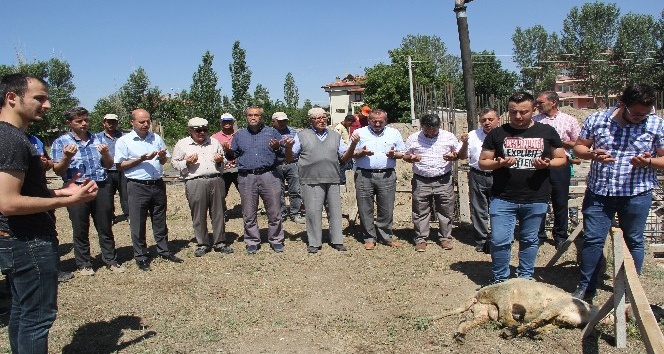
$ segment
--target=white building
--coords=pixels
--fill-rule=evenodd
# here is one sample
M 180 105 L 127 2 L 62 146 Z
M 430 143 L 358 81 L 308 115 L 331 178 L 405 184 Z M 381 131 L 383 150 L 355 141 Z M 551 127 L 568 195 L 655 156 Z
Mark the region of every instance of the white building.
M 331 121 L 331 125 L 333 126 L 342 121 L 346 115 L 357 113 L 363 104 L 363 93 L 365 89 L 365 76 L 347 74 L 343 79 L 337 77 L 334 82 L 321 87 L 329 94 L 329 102 Z

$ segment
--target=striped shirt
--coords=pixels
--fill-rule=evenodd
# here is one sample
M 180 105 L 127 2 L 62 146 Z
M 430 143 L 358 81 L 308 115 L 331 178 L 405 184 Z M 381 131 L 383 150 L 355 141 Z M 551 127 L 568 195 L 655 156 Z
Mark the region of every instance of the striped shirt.
M 72 159 L 65 173 L 62 177 L 63 181 L 67 182 L 73 179 L 77 172 L 82 175 L 76 182 L 81 182 L 86 178 L 99 182 L 107 180 L 107 174 L 105 169 L 102 164 L 101 155 L 96 147 L 103 143 L 96 134 L 89 134 L 88 141 L 83 141 L 77 138 L 69 131 L 55 140 L 52 145 L 51 150 L 53 162 L 58 163 L 64 156 L 63 149 L 66 145 L 77 144 L 78 150 Z
M 413 163 L 413 172 L 419 176 L 428 177 L 436 177 L 451 172 L 453 162 L 444 160 L 443 155 L 460 150 L 462 143 L 451 133 L 445 130 L 439 129 L 438 135 L 430 138 L 425 136 L 422 131 L 411 134 L 408 138 L 405 145 L 407 154 L 415 154 L 421 156 L 421 161 Z
M 579 135 L 579 139 L 592 140 L 592 149 L 604 149 L 618 161 L 603 163 L 592 161 L 587 181 L 588 188 L 595 194 L 606 196 L 632 196 L 652 190 L 657 184 L 656 171 L 649 167 L 635 167 L 630 164 L 630 158 L 649 152 L 652 156 L 656 156 L 656 150 L 664 147 L 664 121 L 659 117 L 653 114 L 648 115 L 644 121 L 638 124 L 628 124 L 621 127 L 613 118 L 616 107 L 607 110 L 601 111 L 591 114 L 585 121 Z

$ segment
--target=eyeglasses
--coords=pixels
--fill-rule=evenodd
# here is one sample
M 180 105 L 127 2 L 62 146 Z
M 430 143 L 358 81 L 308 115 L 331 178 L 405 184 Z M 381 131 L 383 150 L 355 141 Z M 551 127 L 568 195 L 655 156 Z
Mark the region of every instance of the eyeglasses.
M 327 120 L 327 117 L 325 116 L 321 116 L 317 117 L 312 117 L 311 119 L 316 121 L 320 121 Z
M 636 118 L 640 118 L 645 117 L 650 114 L 650 112 L 645 114 L 633 114 L 626 105 L 625 108 L 626 110 L 630 116 Z
M 194 129 L 195 132 L 199 134 L 202 133 L 206 133 L 208 132 L 208 128 L 198 128 Z

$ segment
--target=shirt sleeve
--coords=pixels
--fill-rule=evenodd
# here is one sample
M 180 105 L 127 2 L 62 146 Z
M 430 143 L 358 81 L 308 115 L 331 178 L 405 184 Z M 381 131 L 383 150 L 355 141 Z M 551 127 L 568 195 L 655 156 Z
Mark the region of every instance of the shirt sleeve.
M 127 145 L 124 138 L 119 138 L 121 139 L 118 139 L 115 146 L 114 157 L 114 163 L 116 164 L 130 159 L 130 157 L 128 151 Z
M 301 151 L 301 145 L 300 141 L 299 136 L 297 133 L 294 138 L 294 144 L 292 148 L 293 155 L 298 157 Z
M 348 149 L 349 146 L 344 142 L 343 137 L 340 137 L 340 140 L 338 152 L 339 157 L 342 157 Z
M 399 131 L 395 129 L 394 132 L 395 147 L 395 151 L 404 152 L 406 149 L 403 139 L 400 132 Z
M 182 140 L 177 142 L 174 148 L 173 155 L 171 162 L 172 165 L 176 170 L 181 171 L 187 168 L 186 159 L 185 161 L 186 155 L 184 150 L 182 147 Z

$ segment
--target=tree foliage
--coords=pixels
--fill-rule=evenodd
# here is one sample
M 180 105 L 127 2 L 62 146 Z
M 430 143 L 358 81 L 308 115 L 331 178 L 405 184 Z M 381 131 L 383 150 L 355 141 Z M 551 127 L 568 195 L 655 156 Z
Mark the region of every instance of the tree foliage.
M 522 88 L 532 92 L 539 92 L 551 89 L 555 81 L 558 70 L 556 63 L 560 52 L 560 42 L 556 33 L 549 34 L 542 25 L 537 25 L 531 28 L 523 29 L 517 27 L 512 38 L 513 44 L 514 60 L 520 70 L 520 77 Z
M 249 92 L 249 88 L 251 81 L 251 75 L 252 73 L 246 62 L 246 51 L 240 47 L 240 41 L 235 41 L 232 48 L 232 54 L 233 62 L 229 64 L 232 86 L 232 96 L 231 100 L 232 104 L 232 114 L 240 121 L 244 122 L 245 120 L 243 112 L 251 100 Z
M 150 81 L 145 71 L 142 67 L 138 67 L 135 71 L 131 73 L 126 83 L 119 89 L 119 96 L 124 108 L 128 113 L 138 108 L 144 109 L 151 113 L 154 113 L 161 100 L 161 93 L 158 87 L 150 87 Z
M 612 56 L 612 66 L 615 70 L 615 84 L 614 90 L 618 91 L 628 83 L 646 83 L 651 81 L 653 73 L 657 70 L 655 66 L 654 56 L 657 51 L 657 21 L 650 15 L 628 13 L 620 19 L 617 37 Z
M 192 83 L 189 94 L 189 116 L 193 117 L 197 116 L 212 120 L 219 118 L 222 113 L 221 104 L 222 104 L 221 95 L 221 90 L 217 88 L 218 81 L 218 77 L 212 66 L 214 56 L 207 50 L 202 57 L 202 62 L 198 67 L 197 71 L 193 74 Z
M 297 86 L 296 86 L 294 78 L 292 73 L 288 72 L 285 79 L 284 86 L 284 100 L 287 107 L 292 108 L 296 108 L 299 103 L 299 95 Z
M 477 97 L 492 97 L 497 100 L 504 101 L 513 93 L 517 85 L 518 77 L 515 73 L 503 68 L 502 63 L 498 60 L 493 51 L 483 51 L 479 53 L 473 53 L 473 72 L 475 87 L 475 92 Z

